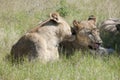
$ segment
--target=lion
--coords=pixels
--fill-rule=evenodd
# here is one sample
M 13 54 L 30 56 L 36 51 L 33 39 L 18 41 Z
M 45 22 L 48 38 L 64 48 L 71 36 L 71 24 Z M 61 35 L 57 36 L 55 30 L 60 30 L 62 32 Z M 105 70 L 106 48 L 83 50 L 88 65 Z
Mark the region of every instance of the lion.
M 58 46 L 60 42 L 67 40 L 70 38 L 72 33 L 71 34 L 71 29 L 69 25 L 59 14 L 60 13 L 55 12 L 50 14 L 50 18 L 40 24 L 36 27 L 26 33 L 13 45 L 11 50 L 11 54 L 13 57 L 13 61 L 16 60 L 14 61 L 22 60 L 25 56 L 30 61 L 36 59 L 40 60 L 41 62 L 45 62 L 54 61 L 59 59 Z
M 95 26 L 95 21 L 96 21 L 95 19 L 97 18 L 88 18 L 88 20 L 86 21 L 82 21 L 80 22 L 75 20 L 73 21 L 73 25 L 72 32 L 75 37 L 76 38 L 72 41 L 64 41 L 60 43 L 60 47 L 59 50 L 62 51 L 62 50 L 64 51 L 66 55 L 70 55 L 71 54 L 75 52 L 73 51 L 80 50 L 86 50 L 91 49 L 95 50 L 100 47 L 99 46 L 101 43 L 102 45 L 102 40 L 99 33 L 99 29 Z

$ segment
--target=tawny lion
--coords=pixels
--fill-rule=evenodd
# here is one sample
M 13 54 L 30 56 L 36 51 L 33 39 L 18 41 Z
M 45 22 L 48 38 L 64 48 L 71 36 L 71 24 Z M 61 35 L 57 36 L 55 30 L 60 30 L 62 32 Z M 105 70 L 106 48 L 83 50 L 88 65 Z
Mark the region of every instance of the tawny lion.
M 73 29 L 72 33 L 73 31 L 75 38 L 75 40 L 71 41 L 64 41 L 60 43 L 60 52 L 61 50 L 66 51 L 64 52 L 68 55 L 72 53 L 76 50 L 82 50 L 87 49 L 91 48 L 89 49 L 95 49 L 100 47 L 98 46 L 102 43 L 102 39 L 100 38 L 99 29 L 98 30 L 95 24 L 96 20 L 97 19 L 92 17 L 94 16 L 90 16 L 88 20 L 86 21 L 79 21 L 81 22 L 74 20 L 73 23 L 73 27 L 72 31 Z
M 31 30 L 21 37 L 18 41 L 18 42 L 13 45 L 11 51 L 11 55 L 13 56 L 13 60 L 17 60 L 20 59 L 20 61 L 23 57 L 27 57 L 30 61 L 37 58 L 41 61 L 44 62 L 52 61 L 57 60 L 59 59 L 58 46 L 60 42 L 68 39 L 71 37 L 71 31 L 70 27 L 66 21 L 57 13 L 55 12 L 56 13 L 51 13 L 49 19 L 45 21 L 40 24 L 39 25 L 39 26 Z

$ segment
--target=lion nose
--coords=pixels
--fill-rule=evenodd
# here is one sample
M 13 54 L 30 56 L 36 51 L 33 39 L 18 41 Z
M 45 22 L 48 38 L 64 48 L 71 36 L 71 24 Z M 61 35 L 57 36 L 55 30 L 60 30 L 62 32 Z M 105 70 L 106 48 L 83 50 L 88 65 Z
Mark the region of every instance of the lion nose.
M 97 43 L 102 44 L 104 42 L 102 40 L 98 40 Z

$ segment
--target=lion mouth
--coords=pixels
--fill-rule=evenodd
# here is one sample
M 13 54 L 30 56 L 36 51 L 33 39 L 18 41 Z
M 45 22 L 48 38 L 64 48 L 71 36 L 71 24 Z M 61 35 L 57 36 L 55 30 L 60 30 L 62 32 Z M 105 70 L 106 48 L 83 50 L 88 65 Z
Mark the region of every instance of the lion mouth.
M 102 43 L 93 43 L 93 44 L 88 46 L 90 49 L 97 50 L 101 44 Z

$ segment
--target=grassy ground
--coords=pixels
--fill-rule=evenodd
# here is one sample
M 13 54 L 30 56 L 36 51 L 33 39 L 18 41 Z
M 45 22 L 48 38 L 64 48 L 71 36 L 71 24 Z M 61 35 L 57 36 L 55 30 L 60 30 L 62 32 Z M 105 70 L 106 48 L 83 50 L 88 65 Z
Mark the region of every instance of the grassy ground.
M 24 64 L 20 65 L 12 65 L 8 63 L 10 62 L 1 61 L 2 64 L 0 64 L 0 76 L 1 80 L 89 80 L 119 80 L 120 78 L 120 60 L 117 56 L 103 57 L 98 57 L 100 56 L 94 57 L 90 55 L 81 55 L 81 53 L 75 53 L 77 54 L 71 57 L 72 58 L 67 59 L 63 57 L 57 62 L 45 64 L 42 64 L 38 62 L 34 62 L 28 63 L 30 62 L 25 62 Z
M 23 64 L 17 65 L 13 65 L 8 61 L 4 60 L 5 56 L 10 53 L 11 46 L 26 32 L 30 29 L 37 25 L 40 21 L 44 20 L 49 17 L 48 16 L 50 12 L 58 11 L 63 14 L 67 22 L 72 26 L 72 22 L 74 19 L 79 20 L 87 19 L 88 16 L 92 14 L 96 15 L 98 23 L 104 20 L 105 19 L 112 17 L 120 17 L 120 10 L 119 3 L 120 5 L 120 0 L 69 0 L 65 0 L 67 1 L 61 0 L 65 3 L 61 3 L 60 0 L 49 0 L 51 1 L 45 0 L 0 0 L 0 80 L 120 80 L 120 59 L 118 55 L 112 55 L 104 57 L 97 56 L 95 57 L 91 55 L 88 54 L 82 55 L 82 53 L 77 52 L 76 54 L 72 56 L 68 59 L 63 56 L 61 57 L 59 61 L 53 63 L 43 64 L 42 65 L 39 61 L 28 63 L 30 62 L 26 62 Z M 104 37 L 103 37 L 105 42 L 107 42 L 111 41 L 111 38 L 104 39 L 106 38 Z M 119 41 L 120 39 L 116 40 Z M 115 45 L 112 46 L 115 47 Z M 116 44 L 118 43 L 117 41 Z

